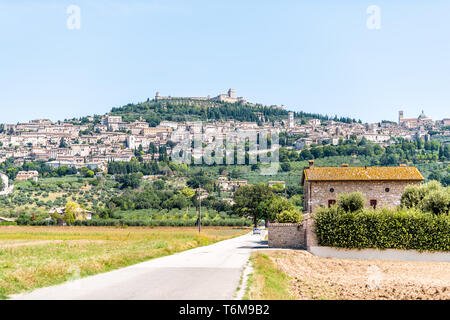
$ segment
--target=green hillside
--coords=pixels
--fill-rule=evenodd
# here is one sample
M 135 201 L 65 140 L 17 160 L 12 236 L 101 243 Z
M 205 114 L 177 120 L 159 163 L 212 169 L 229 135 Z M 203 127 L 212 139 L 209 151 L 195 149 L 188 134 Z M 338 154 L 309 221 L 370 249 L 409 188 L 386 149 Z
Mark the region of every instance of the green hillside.
M 232 119 L 238 121 L 243 121 L 258 122 L 258 113 L 263 114 L 266 121 L 286 120 L 290 111 L 277 108 L 273 106 L 254 105 L 237 103 L 230 103 L 214 101 L 208 101 L 189 99 L 167 100 L 159 100 L 157 101 L 149 99 L 145 102 L 134 104 L 128 104 L 124 106 L 112 108 L 110 115 L 122 116 L 125 122 L 131 122 L 141 118 L 146 121 L 152 126 L 156 126 L 162 121 L 176 121 L 178 122 L 199 120 L 203 121 L 212 120 L 217 120 L 222 121 Z M 357 120 L 347 118 L 329 117 L 325 115 L 300 112 L 295 112 L 295 117 L 306 121 L 310 119 L 316 119 L 327 120 L 332 119 L 336 121 L 353 122 Z

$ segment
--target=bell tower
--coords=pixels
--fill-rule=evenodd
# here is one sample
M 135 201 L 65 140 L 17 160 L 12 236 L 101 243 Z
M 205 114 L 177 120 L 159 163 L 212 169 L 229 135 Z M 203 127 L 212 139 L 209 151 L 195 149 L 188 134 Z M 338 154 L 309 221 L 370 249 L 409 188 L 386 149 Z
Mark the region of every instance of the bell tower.
M 399 122 L 398 120 L 399 124 L 401 124 L 403 119 L 404 113 L 403 111 L 399 111 Z

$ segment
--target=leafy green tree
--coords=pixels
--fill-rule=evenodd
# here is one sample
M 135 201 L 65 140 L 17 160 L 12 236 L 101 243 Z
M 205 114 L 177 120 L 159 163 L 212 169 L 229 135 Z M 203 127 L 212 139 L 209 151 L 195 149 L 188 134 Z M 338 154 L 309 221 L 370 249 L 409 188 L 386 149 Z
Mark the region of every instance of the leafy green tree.
M 300 210 L 301 210 L 303 203 L 303 199 L 302 195 L 298 194 L 297 194 L 295 195 L 294 195 L 289 199 L 293 204 L 296 207 Z
M 401 198 L 401 206 L 408 208 L 416 208 L 426 212 L 431 212 L 435 214 L 441 214 L 448 213 L 450 208 L 450 187 L 444 187 L 437 181 L 432 181 L 421 185 L 412 185 L 405 188 Z
M 266 201 L 266 206 L 267 204 L 266 211 L 267 218 L 269 221 L 273 221 L 277 220 L 277 217 L 281 212 L 286 211 L 295 210 L 294 206 L 291 202 L 284 198 L 280 197 L 274 197 Z
M 75 223 L 77 215 L 77 211 L 81 209 L 79 205 L 73 202 L 68 202 L 65 207 L 64 220 L 65 221 L 67 225 L 72 225 Z
M 299 158 L 300 162 L 302 160 L 310 160 L 314 159 L 314 157 L 309 149 L 305 149 L 300 153 Z
M 285 187 L 284 185 L 280 183 L 277 183 L 271 186 L 271 187 L 275 193 L 281 193 L 285 191 Z
M 401 204 L 403 207 L 410 208 L 418 208 L 421 202 L 425 196 L 425 188 L 423 188 L 423 186 L 410 185 L 405 188 L 403 193 L 401 197 Z
M 415 208 L 422 209 L 423 201 L 425 197 L 429 194 L 434 191 L 439 191 L 443 189 L 442 185 L 437 181 L 434 180 L 421 185 L 410 185 L 406 187 L 401 197 L 401 206 L 408 208 Z
M 61 138 L 59 146 L 59 148 L 68 148 L 68 144 L 66 142 L 64 138 Z
M 148 153 L 154 155 L 156 153 L 157 153 L 158 148 L 157 147 L 152 141 L 149 145 Z
M 117 177 L 117 181 L 121 184 L 121 188 L 124 189 L 129 188 L 129 187 L 134 189 L 138 188 L 141 182 L 141 179 L 143 175 L 141 172 L 137 172 L 139 173 L 134 173 L 122 175 Z
M 186 197 L 188 198 L 192 198 L 195 194 L 195 192 L 192 188 L 186 187 L 184 188 L 179 192 L 182 194 Z
M 163 190 L 165 186 L 165 182 L 162 180 L 157 180 L 153 182 L 153 187 L 157 190 Z
M 86 173 L 86 177 L 91 178 L 95 176 L 95 175 L 94 171 L 90 170 L 89 169 Z
M 282 171 L 285 172 L 289 172 L 291 170 L 291 166 L 290 162 L 282 162 L 280 166 Z
M 278 214 L 277 213 L 276 220 L 280 223 L 301 223 L 303 219 L 302 213 L 295 209 L 291 209 L 289 210 L 284 210 Z
M 429 192 L 423 199 L 421 207 L 423 211 L 427 212 L 431 212 L 438 215 L 441 214 L 445 214 L 449 213 L 450 207 L 450 189 L 448 188 L 442 189 Z
M 366 200 L 364 196 L 361 192 L 354 192 L 350 193 L 343 193 L 338 195 L 338 205 L 343 211 L 348 212 L 356 212 L 363 209 L 365 205 Z
M 443 186 L 450 187 L 450 174 L 448 174 L 442 178 L 441 182 Z
M 384 154 L 380 159 L 380 164 L 386 166 L 395 166 L 399 165 L 400 156 L 397 154 Z
M 237 214 L 241 216 L 248 217 L 252 218 L 255 228 L 259 220 L 268 218 L 267 211 L 267 206 L 266 201 L 273 197 L 273 191 L 267 185 L 263 184 L 259 184 L 252 186 L 243 186 L 238 189 L 234 194 L 233 199 L 235 203 L 233 206 L 233 211 Z
M 239 168 L 234 168 L 231 172 L 230 176 L 232 177 L 230 178 L 236 179 L 240 177 L 242 173 L 242 170 Z
M 16 179 L 15 178 L 17 175 L 18 171 L 19 171 L 17 167 L 11 167 L 7 169 L 6 174 L 10 180 Z
M 207 184 L 208 185 L 212 185 L 212 179 L 208 177 L 204 176 L 197 176 L 190 178 L 187 182 L 187 186 L 194 189 L 201 187 L 206 189 Z
M 185 196 L 181 194 L 177 194 L 167 200 L 163 203 L 163 207 L 167 209 L 171 209 L 176 208 L 181 210 L 187 207 L 189 202 Z

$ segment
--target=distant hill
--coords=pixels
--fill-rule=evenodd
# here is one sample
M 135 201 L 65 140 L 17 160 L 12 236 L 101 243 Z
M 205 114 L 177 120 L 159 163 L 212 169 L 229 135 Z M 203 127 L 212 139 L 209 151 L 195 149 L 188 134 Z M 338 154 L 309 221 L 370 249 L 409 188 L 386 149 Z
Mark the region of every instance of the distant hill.
M 188 99 L 170 100 L 149 100 L 136 104 L 128 104 L 124 106 L 112 108 L 110 115 L 122 116 L 124 122 L 132 122 L 141 118 L 146 121 L 152 126 L 158 125 L 162 121 L 178 121 L 176 122 L 202 120 L 200 121 L 214 120 L 225 121 L 231 119 L 238 121 L 259 122 L 263 114 L 265 121 L 287 120 L 289 110 L 284 110 L 275 106 L 267 106 L 243 103 L 230 103 L 217 101 Z M 350 118 L 331 118 L 325 115 L 307 113 L 303 112 L 295 112 L 296 119 L 316 119 L 327 120 L 331 119 L 349 123 L 357 121 Z

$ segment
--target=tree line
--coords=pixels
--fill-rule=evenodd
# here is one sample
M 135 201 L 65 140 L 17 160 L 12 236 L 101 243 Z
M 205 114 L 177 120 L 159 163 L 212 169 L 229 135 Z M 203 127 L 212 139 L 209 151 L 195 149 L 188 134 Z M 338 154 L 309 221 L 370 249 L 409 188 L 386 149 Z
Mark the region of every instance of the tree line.
M 373 165 L 397 165 L 401 162 L 410 161 L 414 163 L 418 163 L 429 160 L 434 161 L 450 161 L 450 145 L 442 143 L 436 140 L 428 141 L 421 139 L 417 139 L 411 142 L 405 140 L 400 138 L 394 144 L 384 148 L 377 144 L 369 142 L 364 138 L 358 140 L 354 139 L 340 140 L 338 145 L 322 145 L 312 144 L 308 147 L 304 148 L 298 157 L 298 160 L 308 160 L 327 157 L 338 156 L 345 156 L 356 155 L 373 157 Z M 282 160 L 288 159 L 292 160 L 295 156 L 286 152 L 280 153 Z
M 125 122 L 132 122 L 141 118 L 141 117 L 152 126 L 156 126 L 162 121 L 175 121 L 179 122 L 197 120 L 215 120 L 219 121 L 232 119 L 237 121 L 246 122 L 256 122 L 261 123 L 260 119 L 257 113 L 261 113 L 264 117 L 265 121 L 270 122 L 286 119 L 289 111 L 271 106 L 255 105 L 250 105 L 242 103 L 212 102 L 206 103 L 202 101 L 201 103 L 184 99 L 177 102 L 165 101 L 156 101 L 148 99 L 147 101 L 135 104 L 130 103 L 121 107 L 113 107 L 110 113 L 112 115 L 120 115 Z M 294 113 L 296 118 L 300 118 L 304 121 L 311 119 L 332 120 L 348 123 L 357 122 L 357 120 L 346 117 L 331 117 L 319 114 L 300 111 Z

